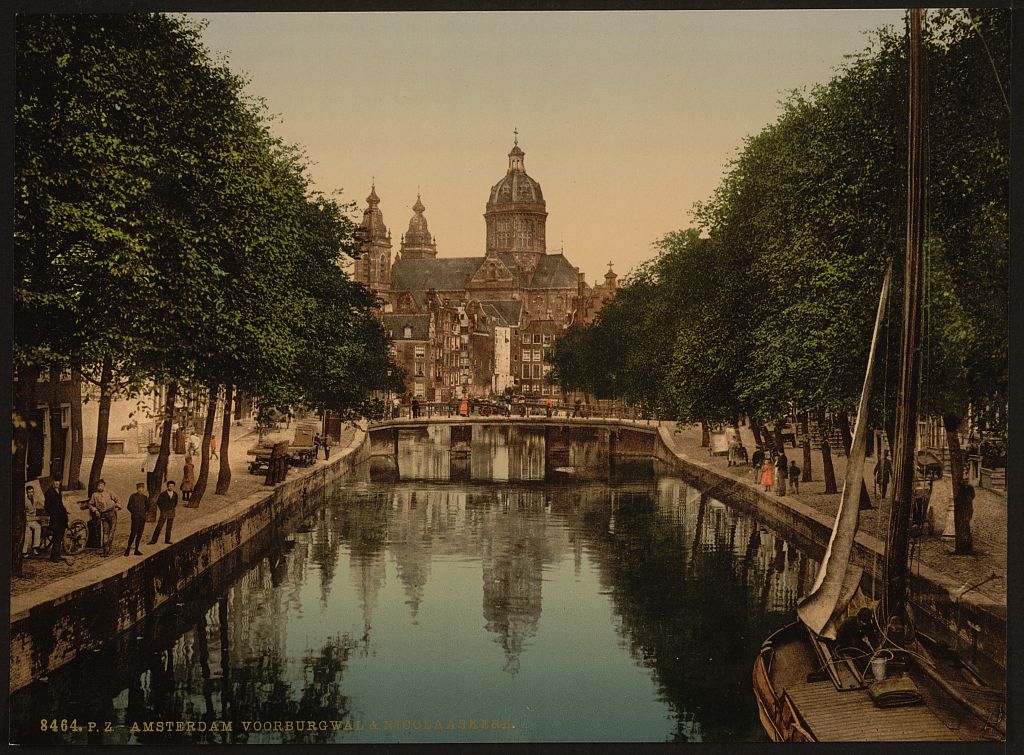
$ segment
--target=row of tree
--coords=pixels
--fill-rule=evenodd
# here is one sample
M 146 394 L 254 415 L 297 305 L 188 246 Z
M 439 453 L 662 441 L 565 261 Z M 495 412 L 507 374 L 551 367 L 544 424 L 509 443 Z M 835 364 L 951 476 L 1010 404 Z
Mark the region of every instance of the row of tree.
M 657 242 L 658 255 L 633 273 L 593 326 L 571 329 L 552 349 L 552 376 L 563 388 L 622 399 L 683 422 L 738 423 L 741 416 L 752 417 L 754 426 L 799 414 L 806 439 L 808 417 L 836 417 L 849 450 L 849 411 L 857 405 L 884 269 L 893 260 L 895 271 L 871 414 L 873 423 L 892 429 L 898 363 L 902 266 L 906 224 L 907 80 L 908 42 L 903 31 L 888 27 L 875 32 L 867 49 L 848 60 L 828 83 L 787 95 L 778 120 L 747 140 L 712 197 L 694 209 L 697 227 L 670 233 Z M 959 451 L 957 431 L 968 409 L 988 429 L 1004 430 L 1007 382 L 1008 181 L 1009 159 L 1009 13 L 1006 9 L 946 10 L 931 14 L 926 36 L 926 244 L 921 413 L 943 416 L 951 451 Z M 832 465 L 826 439 L 821 450 L 827 478 Z M 804 473 L 810 472 L 810 442 L 805 440 Z M 970 549 L 969 533 L 957 548 Z
M 268 406 L 304 406 L 359 416 L 373 390 L 385 390 L 402 377 L 389 358 L 386 335 L 373 313 L 374 295 L 343 273 L 339 260 L 356 253 L 358 228 L 347 215 L 351 207 L 312 190 L 303 152 L 274 137 L 265 105 L 244 93 L 245 82 L 202 46 L 200 24 L 163 14 L 85 15 L 22 15 L 16 21 L 14 312 L 15 413 L 13 494 L 15 574 L 19 572 L 24 520 L 23 496 L 28 425 L 38 373 L 56 366 L 73 368 L 99 388 L 99 420 L 89 491 L 102 473 L 112 399 L 155 385 L 166 387 L 156 480 L 164 479 L 169 457 L 172 421 L 178 401 L 201 397 L 207 405 L 203 444 L 194 500 L 202 500 L 210 469 L 209 448 L 218 406 L 224 402 L 218 494 L 229 490 L 228 457 L 232 398 L 242 391 Z

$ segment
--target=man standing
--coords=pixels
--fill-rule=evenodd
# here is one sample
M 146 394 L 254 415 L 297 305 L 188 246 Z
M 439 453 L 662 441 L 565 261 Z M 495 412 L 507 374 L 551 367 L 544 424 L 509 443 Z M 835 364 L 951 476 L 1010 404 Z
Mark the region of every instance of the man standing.
M 31 485 L 27 485 L 25 491 L 25 507 L 26 519 L 25 538 L 23 548 L 23 556 L 27 555 L 31 552 L 35 552 L 41 541 L 41 526 L 36 514 L 36 502 L 34 496 L 34 487 Z
M 124 556 L 128 556 L 134 545 L 134 555 L 143 555 L 139 549 L 143 533 L 148 503 L 148 497 L 145 483 L 139 482 L 136 491 L 128 499 L 127 508 L 131 518 L 131 529 L 129 539 L 124 552 Z
M 330 434 L 326 433 L 321 437 L 321 442 L 325 456 L 325 460 L 329 460 L 331 449 L 332 443 Z
M 105 490 L 105 481 L 101 479 L 96 482 L 96 489 L 89 501 L 89 510 L 100 519 L 102 553 L 105 557 L 110 555 L 117 518 L 116 511 L 121 508 L 117 496 Z
M 159 511 L 159 517 L 149 544 L 152 545 L 156 544 L 164 524 L 166 522 L 165 544 L 172 544 L 171 535 L 175 512 L 178 501 L 178 494 L 175 488 L 176 483 L 170 479 L 166 484 L 166 488 L 157 499 L 157 504 Z
M 57 562 L 62 560 L 66 563 L 72 563 L 62 556 L 62 548 L 63 538 L 68 526 L 68 515 L 60 491 L 60 483 L 59 479 L 54 479 L 44 497 L 44 510 L 48 517 L 53 540 L 50 558 L 50 562 Z
M 892 473 L 892 466 L 888 449 L 884 453 L 883 458 L 876 463 L 874 474 L 876 485 L 880 492 L 880 496 L 883 500 L 886 496 L 887 489 Z
M 216 448 L 216 437 L 211 434 L 210 445 L 210 459 L 218 458 Z

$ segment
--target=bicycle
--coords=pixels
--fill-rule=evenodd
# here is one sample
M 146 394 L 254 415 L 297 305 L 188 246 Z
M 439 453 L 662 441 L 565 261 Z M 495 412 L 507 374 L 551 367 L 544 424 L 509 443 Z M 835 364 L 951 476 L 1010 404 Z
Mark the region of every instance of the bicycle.
M 88 529 L 86 523 L 79 520 L 70 523 L 64 534 L 63 543 L 63 554 L 76 554 L 84 548 L 88 538 Z M 47 521 L 41 524 L 40 541 L 37 551 L 41 553 L 47 553 L 52 547 L 53 530 Z

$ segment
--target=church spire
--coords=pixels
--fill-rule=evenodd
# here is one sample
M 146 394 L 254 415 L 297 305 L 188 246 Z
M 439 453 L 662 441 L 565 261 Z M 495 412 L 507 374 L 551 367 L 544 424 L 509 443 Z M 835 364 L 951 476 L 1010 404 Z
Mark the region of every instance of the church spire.
M 524 158 L 524 152 L 518 145 L 518 130 L 514 128 L 514 145 L 512 149 L 509 153 L 509 162 L 508 173 L 519 172 L 525 173 Z

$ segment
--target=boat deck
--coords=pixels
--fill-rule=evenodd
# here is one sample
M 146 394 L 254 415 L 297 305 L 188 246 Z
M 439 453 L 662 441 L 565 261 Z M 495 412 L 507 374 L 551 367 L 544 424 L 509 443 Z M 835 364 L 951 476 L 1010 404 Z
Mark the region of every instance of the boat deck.
M 821 664 L 802 628 L 798 627 L 798 631 L 786 632 L 776 639 L 769 675 L 774 690 L 787 696 L 810 732 L 820 741 L 949 741 L 984 740 L 993 738 L 993 732 L 983 732 L 980 723 L 953 701 L 940 694 L 926 678 L 912 677 L 922 693 L 924 704 L 882 709 L 874 704 L 866 689 L 839 691 L 830 680 L 807 681 L 808 673 L 819 668 Z M 974 697 L 982 696 L 976 687 Z

